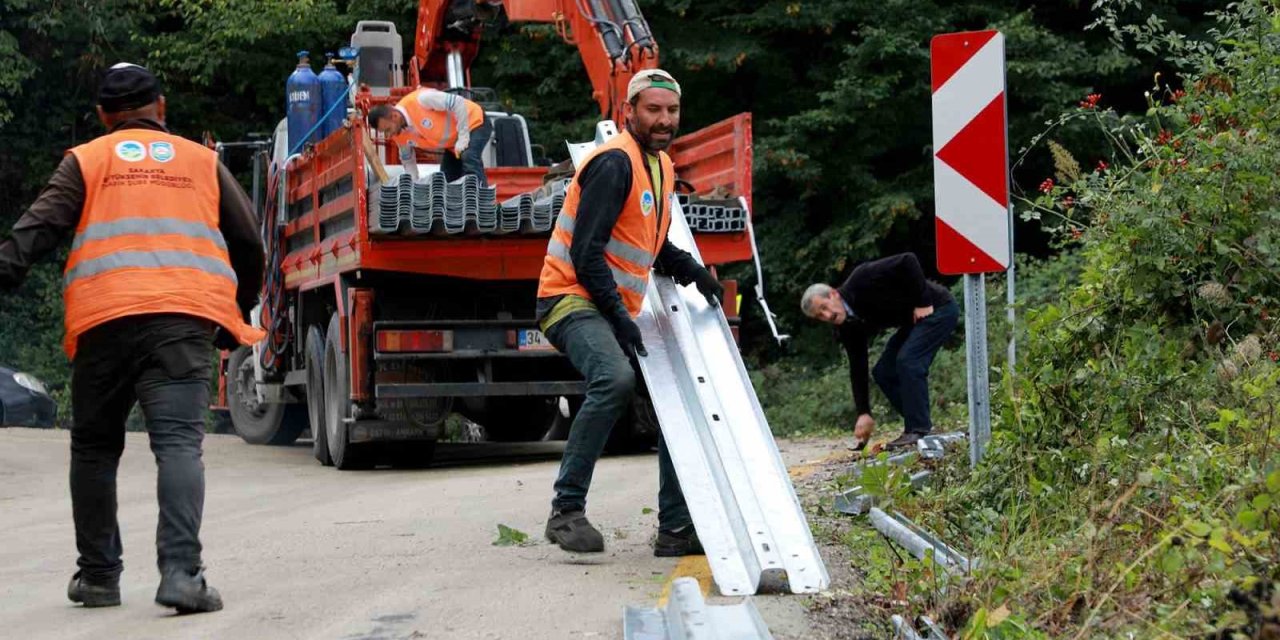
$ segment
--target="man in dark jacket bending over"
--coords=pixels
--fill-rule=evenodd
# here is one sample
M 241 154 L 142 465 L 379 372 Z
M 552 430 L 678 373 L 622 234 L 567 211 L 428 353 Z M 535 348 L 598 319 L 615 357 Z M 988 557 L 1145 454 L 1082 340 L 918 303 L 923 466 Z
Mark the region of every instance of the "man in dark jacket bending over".
M 932 429 L 927 376 L 934 356 L 957 325 L 959 310 L 953 297 L 944 287 L 925 279 L 919 262 L 913 254 L 905 253 L 865 263 L 857 267 L 838 289 L 822 283 L 811 285 L 803 295 L 801 306 L 807 316 L 836 326 L 836 334 L 849 358 L 852 391 L 858 416 L 854 431 L 854 449 L 861 450 L 869 441 L 875 426 L 868 398 L 868 343 L 880 331 L 891 328 L 898 329 L 888 342 L 872 374 L 892 406 L 905 419 L 904 433 L 886 446 L 891 449 L 912 446 Z

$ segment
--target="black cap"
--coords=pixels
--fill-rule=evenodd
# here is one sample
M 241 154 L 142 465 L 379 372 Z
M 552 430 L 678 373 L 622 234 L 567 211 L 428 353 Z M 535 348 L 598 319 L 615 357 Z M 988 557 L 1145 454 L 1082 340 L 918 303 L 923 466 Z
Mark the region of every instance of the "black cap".
M 155 76 L 144 67 L 130 63 L 118 63 L 107 70 L 100 85 L 98 102 L 104 112 L 111 113 L 127 111 L 144 107 L 156 101 L 160 94 L 159 84 Z

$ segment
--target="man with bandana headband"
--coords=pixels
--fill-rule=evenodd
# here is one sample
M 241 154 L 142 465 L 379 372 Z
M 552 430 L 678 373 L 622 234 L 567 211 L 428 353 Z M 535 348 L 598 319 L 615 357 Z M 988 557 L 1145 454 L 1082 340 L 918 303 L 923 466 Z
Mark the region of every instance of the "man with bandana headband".
M 714 307 L 725 290 L 708 270 L 666 238 L 671 219 L 675 174 L 667 150 L 679 127 L 681 89 L 668 73 L 656 69 L 638 72 L 629 83 L 625 116 L 627 130 L 599 147 L 580 163 L 549 243 L 538 290 L 537 317 L 548 340 L 569 358 L 587 381 L 587 396 L 573 423 L 560 468 L 546 536 L 566 551 L 583 553 L 604 551 L 604 537 L 585 517 L 586 497 L 595 465 L 616 422 L 625 414 L 635 392 L 644 392 L 634 359 L 648 355 L 634 319 L 640 312 L 651 268 L 683 285 L 693 283 Z M 653 549 L 656 556 L 679 556 L 703 553 L 664 442 L 659 439 L 659 533 Z

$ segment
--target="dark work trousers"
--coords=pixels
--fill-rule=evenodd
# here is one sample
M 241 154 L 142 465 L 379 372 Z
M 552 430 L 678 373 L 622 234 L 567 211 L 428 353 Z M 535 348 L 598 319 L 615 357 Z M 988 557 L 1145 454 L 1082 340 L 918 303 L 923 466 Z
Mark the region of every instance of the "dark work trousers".
M 201 565 L 201 544 L 199 540 L 205 489 L 201 446 L 204 433 L 204 418 L 208 407 L 214 325 L 206 320 L 180 315 L 144 315 L 111 320 L 80 335 L 73 365 L 72 392 L 73 414 L 70 483 L 80 569 L 87 580 L 100 583 L 116 581 L 123 569 L 121 536 L 117 520 L 116 476 L 119 460 L 124 448 L 126 419 L 135 403 L 140 403 L 158 469 L 159 519 L 156 538 L 159 568 L 193 570 Z
M 959 313 L 957 304 L 953 301 L 935 308 L 934 313 L 912 326 L 900 329 L 889 339 L 882 355 L 873 370 L 873 376 L 892 406 L 904 419 L 906 432 L 926 434 L 932 430 L 928 383 L 928 375 L 933 359 L 957 325 Z
M 471 131 L 468 146 L 464 151 L 461 158 L 455 155 L 452 149 L 443 150 L 440 168 L 446 179 L 451 182 L 465 175 L 474 175 L 478 178 L 479 186 L 483 187 L 487 186 L 487 179 L 483 162 L 483 152 L 494 132 L 487 116 L 482 124 Z
M 621 349 L 609 322 L 597 311 L 584 310 L 571 313 L 548 328 L 546 337 L 558 349 L 565 354 L 587 381 L 586 397 L 571 426 L 558 477 L 554 486 L 556 494 L 552 504 L 554 510 L 564 511 L 585 510 L 586 498 L 595 466 L 616 422 L 625 416 L 636 391 L 644 392 L 636 367 Z M 682 529 L 692 521 L 664 440 L 659 436 L 659 529 L 663 531 Z

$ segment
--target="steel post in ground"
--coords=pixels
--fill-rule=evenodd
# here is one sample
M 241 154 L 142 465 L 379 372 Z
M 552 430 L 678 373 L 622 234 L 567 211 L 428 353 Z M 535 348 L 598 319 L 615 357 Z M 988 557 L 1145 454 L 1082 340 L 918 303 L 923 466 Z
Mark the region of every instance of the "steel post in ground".
M 990 418 L 985 289 L 985 276 L 981 274 L 966 274 L 964 278 L 965 318 L 965 333 L 967 349 L 968 402 L 970 429 L 970 454 L 971 466 L 976 467 L 984 452 L 990 436 Z
M 1011 259 L 1007 272 L 1007 315 L 1009 336 L 1007 373 L 1012 377 L 1016 370 L 1016 313 L 1015 304 L 1016 300 L 1015 293 L 1015 267 L 1016 259 Z M 1014 227 L 1013 206 L 1009 204 L 1009 239 L 1011 256 L 1013 253 Z

